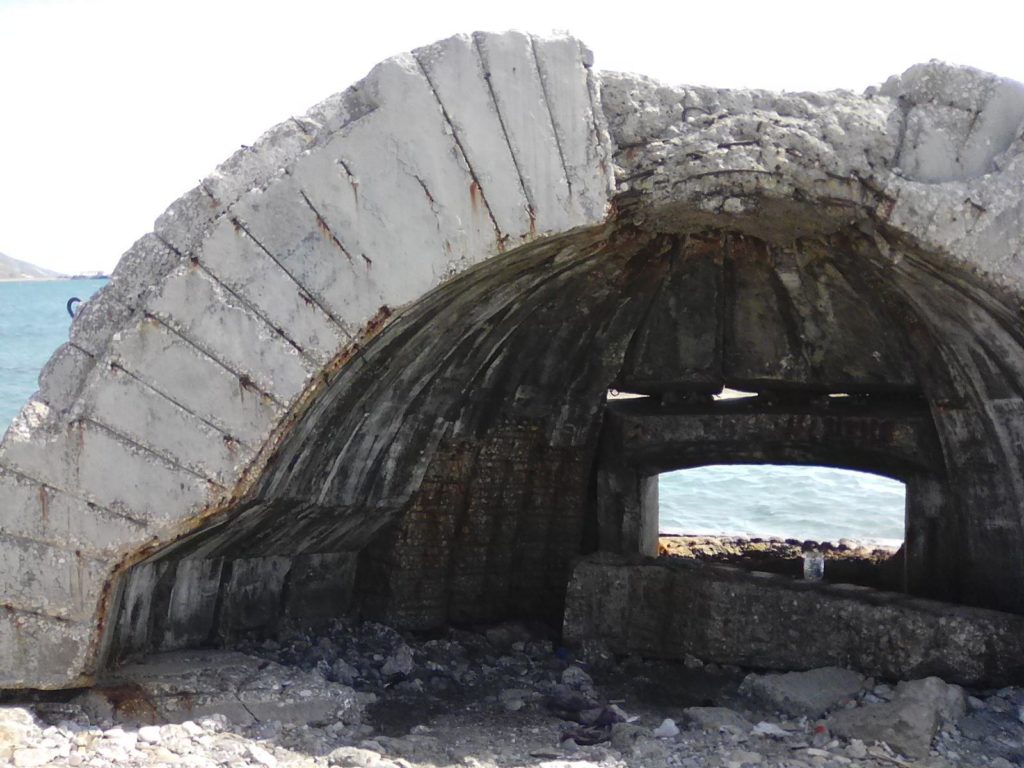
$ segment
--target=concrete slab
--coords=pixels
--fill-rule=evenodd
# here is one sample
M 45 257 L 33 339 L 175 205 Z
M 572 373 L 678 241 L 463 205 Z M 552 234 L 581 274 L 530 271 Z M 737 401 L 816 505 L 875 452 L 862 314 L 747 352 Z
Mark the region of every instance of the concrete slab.
M 908 679 L 932 673 L 952 682 L 976 685 L 1005 684 L 1024 676 L 1019 660 L 1024 649 L 1024 617 L 928 601 L 862 587 L 795 581 L 783 576 L 679 560 L 646 560 L 601 555 L 578 561 L 569 585 L 563 631 L 567 642 L 579 643 L 586 639 L 606 642 L 611 652 L 683 659 L 688 654 L 703 660 L 755 668 L 797 670 L 837 666 L 888 679 Z M 814 688 L 816 675 L 792 678 L 799 689 Z M 793 707 L 818 708 L 820 700 L 796 697 Z M 853 688 L 854 674 L 845 675 L 841 688 Z
M 120 722 L 141 723 L 178 723 L 218 713 L 241 726 L 257 722 L 340 723 L 356 721 L 364 706 L 375 698 L 371 695 L 360 694 L 347 686 L 329 682 L 318 676 L 241 653 L 226 651 L 181 651 L 153 656 L 119 670 L 116 675 L 103 678 L 92 691 L 77 701 L 91 716 L 98 719 L 108 717 Z

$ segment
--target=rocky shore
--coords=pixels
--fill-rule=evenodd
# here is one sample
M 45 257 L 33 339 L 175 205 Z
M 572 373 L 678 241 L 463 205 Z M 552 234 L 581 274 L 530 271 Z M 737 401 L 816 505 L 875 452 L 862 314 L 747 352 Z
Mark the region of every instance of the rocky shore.
M 379 624 L 339 622 L 316 635 L 296 630 L 277 640 L 250 640 L 234 651 L 193 651 L 160 655 L 124 668 L 97 688 L 71 696 L 39 696 L 7 701 L 0 713 L 0 759 L 13 766 L 343 766 L 347 768 L 408 768 L 412 766 L 539 766 L 543 768 L 617 768 L 638 766 L 805 768 L 849 766 L 943 768 L 954 766 L 1024 767 L 1024 689 L 966 691 L 935 678 L 912 681 L 878 681 L 836 667 L 789 674 L 761 674 L 687 658 L 683 664 L 612 655 L 592 646 L 574 653 L 557 645 L 542 627 L 507 624 L 470 631 L 454 629 L 430 638 L 407 636 Z
M 800 577 L 803 569 L 803 554 L 809 550 L 821 551 L 825 562 L 824 580 L 898 591 L 903 589 L 902 581 L 904 569 L 901 549 L 844 539 L 837 542 L 757 537 L 698 535 L 662 535 L 659 539 L 659 555 L 663 557 L 678 557 L 733 565 L 749 569 Z

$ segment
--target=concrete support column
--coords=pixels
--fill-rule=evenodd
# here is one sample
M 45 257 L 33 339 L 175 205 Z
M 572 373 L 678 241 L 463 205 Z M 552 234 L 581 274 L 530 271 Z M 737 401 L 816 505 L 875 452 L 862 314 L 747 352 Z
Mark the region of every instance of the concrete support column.
M 658 503 L 657 498 L 657 477 L 649 478 L 641 477 L 632 467 L 613 460 L 603 460 L 596 477 L 597 487 L 598 547 L 603 551 L 624 554 L 647 553 L 644 548 L 644 532 L 652 515 L 655 532 L 654 548 L 656 553 Z M 653 506 L 649 487 L 653 485 Z
M 660 525 L 659 475 L 652 475 L 640 478 L 639 487 L 639 521 L 638 541 L 640 553 L 646 556 L 657 556 Z
M 922 473 L 906 477 L 906 515 L 904 557 L 904 589 L 912 595 L 945 599 L 956 593 L 959 576 L 959 537 L 956 532 L 958 524 L 956 513 L 950 498 L 950 490 L 944 480 L 932 474 Z

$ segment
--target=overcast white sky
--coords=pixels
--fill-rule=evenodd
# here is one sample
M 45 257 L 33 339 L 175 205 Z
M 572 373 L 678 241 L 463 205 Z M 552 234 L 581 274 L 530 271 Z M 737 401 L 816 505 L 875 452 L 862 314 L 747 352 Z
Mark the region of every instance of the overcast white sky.
M 593 48 L 598 68 L 640 72 L 667 82 L 783 90 L 862 89 L 919 61 L 937 58 L 973 66 L 1024 81 L 1024 7 L 1019 1 L 958 3 L 857 0 L 853 2 L 707 1 L 610 3 L 519 0 L 460 2 L 329 2 L 321 0 L 0 0 L 0 252 L 63 272 L 112 269 L 120 255 L 170 203 L 244 143 L 250 143 L 266 129 L 361 78 L 379 59 L 460 32 L 516 28 L 541 34 L 568 30 Z

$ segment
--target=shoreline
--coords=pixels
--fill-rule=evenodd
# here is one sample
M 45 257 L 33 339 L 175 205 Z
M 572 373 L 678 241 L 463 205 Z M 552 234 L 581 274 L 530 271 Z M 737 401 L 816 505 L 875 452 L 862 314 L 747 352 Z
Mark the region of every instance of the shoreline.
M 819 551 L 823 557 L 823 579 L 828 582 L 853 584 L 883 591 L 902 592 L 906 588 L 903 579 L 903 548 L 843 538 L 840 542 L 735 536 L 691 535 L 668 535 L 661 533 L 658 542 L 658 557 L 679 558 L 731 565 L 745 570 L 774 573 L 799 579 L 803 577 L 804 553 L 810 550 Z
M 798 538 L 756 533 L 723 533 L 660 531 L 658 535 L 659 539 L 696 541 L 705 540 L 723 542 L 743 543 L 754 545 L 776 546 L 780 545 L 797 546 L 807 545 L 825 551 L 878 550 L 894 554 L 903 546 L 904 540 L 867 536 L 861 537 L 847 536 L 831 539 Z
M 0 283 L 42 282 L 69 282 L 99 280 L 108 280 L 110 275 L 99 275 L 94 277 L 76 276 L 32 277 L 24 277 L 0 278 Z

